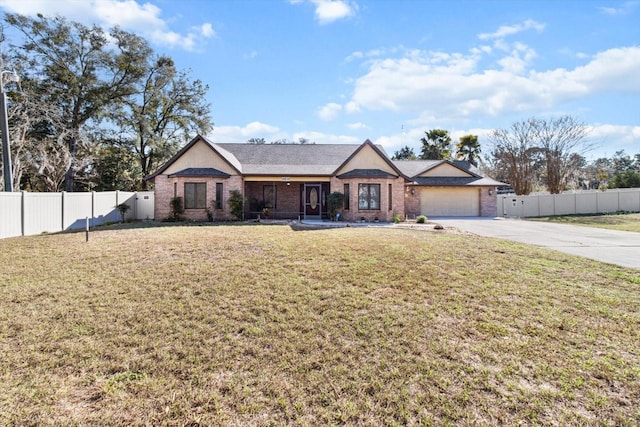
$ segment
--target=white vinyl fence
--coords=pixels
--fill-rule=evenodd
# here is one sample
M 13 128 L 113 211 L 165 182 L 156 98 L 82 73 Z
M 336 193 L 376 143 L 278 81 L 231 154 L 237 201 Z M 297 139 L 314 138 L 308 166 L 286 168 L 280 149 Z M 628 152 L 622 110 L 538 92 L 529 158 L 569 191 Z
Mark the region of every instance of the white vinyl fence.
M 640 212 L 640 189 L 612 189 L 604 191 L 594 190 L 580 191 L 553 195 L 549 194 L 539 194 L 523 196 L 509 195 L 498 195 L 498 214 L 507 217 L 532 217 L 583 214 L 590 214 L 623 212 Z
M 125 219 L 153 219 L 153 192 L 124 192 L 120 191 L 75 193 L 69 192 L 47 193 L 22 192 L 0 192 L 0 238 L 76 229 L 81 229 L 85 227 L 87 217 L 91 227 L 121 220 L 120 212 L 116 208 L 117 204 L 125 203 L 130 206 Z

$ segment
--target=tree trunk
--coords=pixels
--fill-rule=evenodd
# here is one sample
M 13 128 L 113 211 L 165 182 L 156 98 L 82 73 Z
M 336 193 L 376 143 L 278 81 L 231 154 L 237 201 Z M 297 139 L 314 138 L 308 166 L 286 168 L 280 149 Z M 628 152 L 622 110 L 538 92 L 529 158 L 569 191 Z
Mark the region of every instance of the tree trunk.
M 69 143 L 69 150 L 71 159 L 69 167 L 65 174 L 65 191 L 70 192 L 74 192 L 74 179 L 75 175 L 74 168 L 75 159 L 77 151 L 77 140 L 75 134 L 71 139 Z

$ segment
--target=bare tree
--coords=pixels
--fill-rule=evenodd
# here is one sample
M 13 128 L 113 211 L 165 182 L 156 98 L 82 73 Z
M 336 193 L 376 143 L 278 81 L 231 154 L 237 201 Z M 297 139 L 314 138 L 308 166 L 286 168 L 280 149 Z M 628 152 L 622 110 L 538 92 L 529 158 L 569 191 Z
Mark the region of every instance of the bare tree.
M 533 138 L 544 154 L 546 170 L 546 183 L 548 191 L 552 194 L 557 194 L 565 190 L 570 180 L 580 166 L 576 161 L 575 154 L 582 155 L 592 147 L 584 142 L 588 132 L 588 126 L 571 116 L 565 115 L 557 118 L 543 119 L 529 118 Z
M 489 137 L 494 146 L 492 153 L 494 166 L 500 178 L 505 179 L 513 188 L 516 194 L 525 195 L 533 191 L 537 178 L 540 162 L 540 150 L 535 143 L 535 130 L 531 120 L 523 120 L 512 124 L 510 128 L 494 130 Z
M 58 108 L 39 93 L 36 82 L 31 79 L 27 78 L 22 80 L 20 87 L 7 93 L 8 103 L 7 113 L 10 133 L 13 174 L 14 190 L 19 191 L 23 177 L 30 178 L 30 185 L 22 189 L 35 190 L 58 191 L 71 162 L 71 157 L 65 140 L 68 136 L 61 121 Z M 62 176 L 62 181 L 56 178 Z

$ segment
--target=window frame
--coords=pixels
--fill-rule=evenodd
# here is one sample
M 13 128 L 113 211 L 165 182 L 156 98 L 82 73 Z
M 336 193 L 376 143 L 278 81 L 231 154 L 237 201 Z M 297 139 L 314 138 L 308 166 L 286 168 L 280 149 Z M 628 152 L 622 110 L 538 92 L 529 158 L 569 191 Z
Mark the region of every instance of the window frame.
M 215 185 L 215 208 L 220 210 L 223 209 L 223 183 L 221 182 L 216 182 Z
M 344 197 L 343 201 L 344 203 L 344 210 L 349 210 L 350 208 L 350 185 L 349 183 L 345 183 L 343 187 Z
M 184 182 L 183 192 L 184 209 L 186 210 L 207 209 L 207 182 Z M 189 203 L 191 200 L 186 196 L 192 192 L 186 188 L 193 186 L 193 204 Z M 203 190 L 203 193 L 199 194 L 198 190 L 199 188 L 201 193 Z M 198 196 L 204 196 L 202 201 L 202 197 L 199 198 Z
M 358 183 L 358 211 L 381 211 L 381 197 L 380 193 L 381 189 L 381 183 Z M 372 187 L 373 188 L 377 189 L 373 192 L 371 191 Z M 364 198 L 362 197 L 365 192 L 367 196 Z M 376 207 L 372 207 L 373 204 Z M 366 192 L 364 191 L 366 187 Z

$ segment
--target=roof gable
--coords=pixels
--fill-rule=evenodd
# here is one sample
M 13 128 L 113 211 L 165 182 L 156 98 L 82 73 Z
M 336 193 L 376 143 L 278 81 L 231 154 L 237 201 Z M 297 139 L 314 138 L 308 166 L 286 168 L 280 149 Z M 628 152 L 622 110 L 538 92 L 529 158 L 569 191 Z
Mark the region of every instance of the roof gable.
M 202 135 L 197 135 L 177 153 L 154 173 L 144 179 L 152 179 L 161 174 L 173 174 L 188 169 L 214 168 L 219 171 L 230 175 L 241 173 L 240 164 L 235 160 L 231 154 L 219 149 Z
M 339 167 L 334 170 L 334 175 L 343 175 L 354 170 L 378 170 L 394 176 L 405 176 L 393 163 L 383 151 L 367 139 L 364 143 L 359 146 Z
M 419 177 L 477 177 L 477 175 L 468 170 L 466 170 L 461 167 L 447 161 L 443 161 L 439 163 L 432 166 L 416 176 Z

